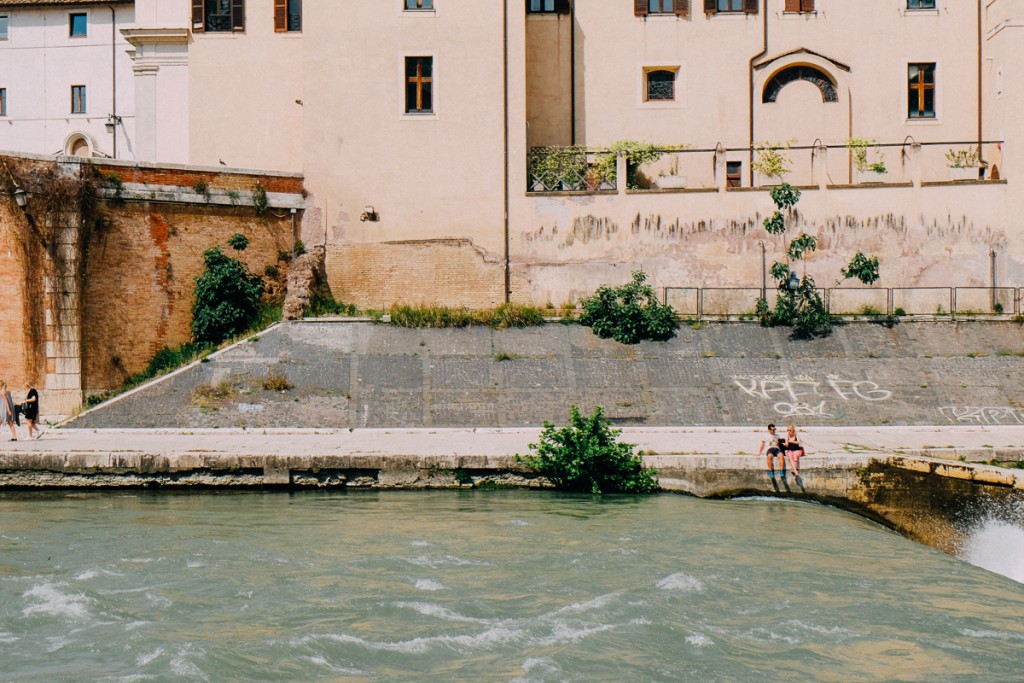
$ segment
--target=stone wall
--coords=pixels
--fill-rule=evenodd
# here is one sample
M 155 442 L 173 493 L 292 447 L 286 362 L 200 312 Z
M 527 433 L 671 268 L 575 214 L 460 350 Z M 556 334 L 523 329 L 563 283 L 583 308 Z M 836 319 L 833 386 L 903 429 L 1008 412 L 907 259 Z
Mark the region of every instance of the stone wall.
M 84 394 L 118 387 L 128 376 L 144 369 L 159 348 L 189 341 L 194 279 L 203 271 L 203 251 L 225 243 L 235 232 L 248 236 L 251 246 L 240 256 L 254 272 L 262 275 L 269 264 L 284 268 L 278 254 L 292 250 L 295 227 L 303 201 L 301 176 L 285 174 L 229 173 L 217 169 L 140 165 L 109 161 L 94 165 L 82 159 L 23 156 L 2 158 L 7 171 L 0 200 L 0 237 L 5 248 L 0 255 L 0 285 L 7 294 L 0 305 L 0 376 L 16 388 L 32 377 L 46 397 L 43 414 L 66 414 L 78 409 Z M 55 213 L 47 209 L 53 202 L 52 186 L 43 179 L 55 171 L 65 177 L 90 178 L 89 200 L 74 211 Z M 266 194 L 270 209 L 258 216 L 253 200 L 260 187 Z M 28 205 L 23 211 L 12 198 L 15 186 L 28 192 Z

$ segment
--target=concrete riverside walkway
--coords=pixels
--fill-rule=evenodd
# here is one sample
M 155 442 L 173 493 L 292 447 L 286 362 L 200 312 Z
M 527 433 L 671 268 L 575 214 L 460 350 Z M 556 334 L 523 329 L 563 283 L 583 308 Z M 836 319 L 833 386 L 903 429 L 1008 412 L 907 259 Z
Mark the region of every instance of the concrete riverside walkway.
M 47 430 L 41 440 L 0 442 L 0 473 L 36 457 L 92 458 L 97 464 L 106 456 L 138 455 L 177 458 L 199 455 L 277 457 L 365 456 L 414 458 L 512 456 L 527 453 L 542 431 L 538 428 L 332 429 L 93 429 L 57 428 Z M 982 462 L 994 459 L 1019 461 L 1024 453 L 1024 426 L 885 426 L 879 427 L 809 427 L 800 431 L 808 451 L 801 467 L 812 468 L 828 459 L 846 455 L 857 461 L 870 456 L 910 455 Z M 764 469 L 764 458 L 755 458 L 764 429 L 747 427 L 623 427 L 620 440 L 633 443 L 648 456 L 743 456 L 751 469 Z

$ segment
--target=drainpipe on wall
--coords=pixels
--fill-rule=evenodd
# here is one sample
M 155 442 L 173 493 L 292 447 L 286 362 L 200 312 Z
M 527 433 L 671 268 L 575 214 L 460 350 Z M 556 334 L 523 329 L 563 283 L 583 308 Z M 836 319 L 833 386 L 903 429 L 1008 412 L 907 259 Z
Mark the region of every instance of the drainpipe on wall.
M 509 73 L 508 10 L 509 0 L 504 0 L 503 7 L 503 131 L 504 155 L 503 184 L 504 188 L 503 197 L 504 260 L 504 299 L 506 304 L 511 302 L 510 245 L 509 202 L 509 183 L 510 179 L 509 164 L 509 89 L 508 81 Z
M 571 106 L 570 110 L 571 122 L 571 145 L 576 145 L 576 59 L 575 48 L 576 44 L 575 35 L 575 3 L 570 0 L 570 80 Z
M 750 58 L 748 69 L 749 91 L 749 107 L 748 111 L 749 127 L 749 166 L 748 173 L 750 186 L 754 187 L 754 174 L 752 166 L 754 161 L 754 65 L 755 61 L 767 54 L 768 48 L 768 13 L 767 0 L 762 4 L 763 22 L 763 47 L 761 51 Z
M 112 120 L 114 124 L 112 133 L 113 143 L 113 158 L 117 159 L 118 155 L 117 150 L 118 119 L 117 114 L 117 98 L 116 59 L 116 13 L 115 9 L 112 5 L 108 5 L 108 8 L 111 12 L 111 66 L 112 88 L 112 105 L 111 109 Z
M 977 110 L 978 114 L 977 127 L 978 151 L 979 159 L 982 159 L 983 123 L 982 111 L 983 109 L 983 90 L 982 86 L 983 72 L 983 52 L 982 47 L 983 43 L 982 26 L 982 0 L 978 0 L 977 11 Z

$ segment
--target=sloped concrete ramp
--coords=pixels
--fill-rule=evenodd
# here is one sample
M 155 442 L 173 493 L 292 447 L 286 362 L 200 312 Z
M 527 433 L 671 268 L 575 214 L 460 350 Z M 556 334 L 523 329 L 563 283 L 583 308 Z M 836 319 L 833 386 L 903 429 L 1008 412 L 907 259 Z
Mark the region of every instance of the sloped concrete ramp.
M 643 426 L 757 425 L 793 422 L 801 426 L 899 425 L 1024 426 L 1024 326 L 1011 322 L 909 322 L 890 327 L 861 321 L 841 326 L 826 340 L 790 341 L 786 329 L 766 329 L 752 323 L 713 323 L 699 327 L 683 326 L 673 341 L 627 346 L 595 337 L 587 327 L 554 323 L 524 330 L 410 330 L 366 322 L 303 321 L 284 323 L 78 417 L 69 426 L 81 428 L 263 428 L 518 427 L 565 422 L 571 403 L 588 412 L 598 404 L 617 424 Z M 276 388 L 267 378 L 286 378 L 287 389 Z

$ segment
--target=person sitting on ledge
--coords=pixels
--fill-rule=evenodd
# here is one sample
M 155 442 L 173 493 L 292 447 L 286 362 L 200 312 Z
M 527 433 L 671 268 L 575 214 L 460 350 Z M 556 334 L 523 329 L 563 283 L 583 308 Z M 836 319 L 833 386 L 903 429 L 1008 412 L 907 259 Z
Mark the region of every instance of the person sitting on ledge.
M 786 444 L 784 448 L 785 456 L 791 463 L 793 473 L 795 477 L 800 477 L 799 466 L 799 458 L 805 455 L 805 451 L 803 447 L 794 425 L 790 424 L 787 428 L 787 433 L 785 438 Z
M 774 478 L 775 474 L 774 459 L 777 455 L 779 459 L 779 469 L 784 472 L 785 466 L 785 462 L 781 446 L 785 441 L 776 432 L 776 427 L 773 423 L 767 425 L 768 434 L 761 442 L 758 453 L 759 457 L 764 450 L 767 444 L 767 460 L 766 462 L 770 478 Z

